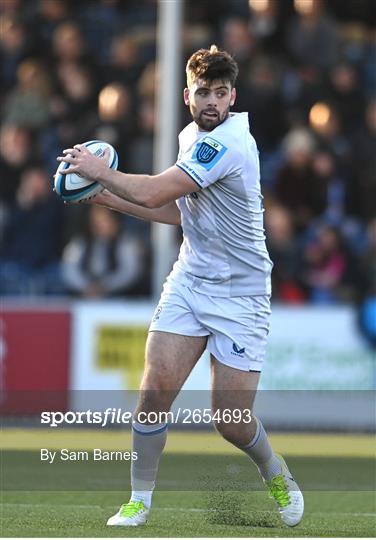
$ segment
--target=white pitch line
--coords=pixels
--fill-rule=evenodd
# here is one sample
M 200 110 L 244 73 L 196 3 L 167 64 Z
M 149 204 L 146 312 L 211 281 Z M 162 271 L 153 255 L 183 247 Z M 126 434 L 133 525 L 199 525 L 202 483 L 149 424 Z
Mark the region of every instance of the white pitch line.
M 332 485 L 324 484 L 319 484 L 311 485 L 309 484 L 304 486 L 303 492 L 333 492 L 344 493 L 349 491 L 368 492 L 375 492 L 375 485 L 363 487 L 361 490 L 354 489 L 354 484 L 342 485 L 339 489 Z M 167 489 L 160 491 L 171 492 L 176 492 L 180 491 L 189 492 L 210 492 L 210 488 L 201 489 L 196 486 L 192 486 L 185 489 L 181 489 L 181 483 L 172 481 L 163 483 Z M 103 488 L 108 484 L 105 482 L 98 482 L 93 483 L 93 491 L 102 492 L 119 491 L 126 491 L 127 489 L 122 482 L 116 483 L 112 483 L 111 488 L 105 489 Z M 257 484 L 252 485 L 247 485 L 247 489 L 233 489 L 223 490 L 226 492 L 263 493 L 267 493 Z M 38 491 L 47 491 L 42 489 L 41 489 Z M 86 489 L 85 491 L 90 491 L 90 489 Z
M 311 512 L 308 514 L 307 512 L 307 517 L 313 515 L 318 515 L 323 516 L 327 515 L 346 516 L 357 516 L 376 517 L 376 513 L 372 513 L 342 512 Z M 187 509 L 182 508 L 170 507 L 172 508 L 166 507 L 155 507 L 151 508 L 156 510 L 175 511 L 179 511 L 183 512 L 187 511 L 192 512 L 213 512 L 214 510 L 207 509 L 191 508 L 185 508 Z M 259 514 L 278 515 L 278 511 L 266 510 L 260 510 L 254 509 Z
M 307 517 L 311 515 L 318 515 L 323 516 L 327 515 L 348 516 L 357 516 L 376 517 L 376 513 L 372 513 L 342 512 L 311 512 L 308 514 L 307 512 Z M 215 510 L 196 508 L 186 508 L 188 509 L 172 507 L 171 508 L 167 507 L 155 507 L 151 509 L 159 510 L 174 511 L 178 511 L 185 512 L 183 511 L 196 512 L 212 512 Z M 260 510 L 254 509 L 259 514 L 278 515 L 278 511 L 266 510 Z M 252 512 L 252 510 L 249 511 Z
M 338 516 L 351 516 L 376 517 L 376 513 L 368 512 L 309 512 L 306 517 L 314 515 L 321 516 L 333 515 Z M 155 507 L 151 510 L 178 512 L 193 512 L 199 513 L 212 512 L 214 511 L 209 509 L 195 508 L 162 507 Z M 61 507 L 64 508 L 85 509 L 90 508 L 103 510 L 117 508 L 112 506 L 107 506 L 84 504 L 77 505 L 73 504 L 62 504 L 56 506 L 57 509 Z M 35 503 L 0 503 L 0 506 L 45 508 L 49 506 L 49 504 Z M 256 510 L 257 513 L 261 513 L 269 515 L 278 515 L 277 511 L 265 510 Z

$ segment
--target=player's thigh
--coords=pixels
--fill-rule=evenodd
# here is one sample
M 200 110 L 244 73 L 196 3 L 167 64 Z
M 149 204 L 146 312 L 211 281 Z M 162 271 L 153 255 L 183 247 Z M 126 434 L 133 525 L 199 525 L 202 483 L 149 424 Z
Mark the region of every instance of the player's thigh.
M 258 372 L 245 371 L 231 367 L 220 362 L 211 354 L 212 396 L 212 409 L 214 417 L 214 425 L 224 438 L 239 447 L 243 447 L 251 441 L 255 432 L 256 426 L 252 416 L 252 408 L 258 385 L 260 373 Z
M 154 331 L 149 333 L 146 345 L 146 356 L 144 377 L 142 383 L 142 388 L 161 388 L 171 390 L 180 390 L 180 389 L 205 349 L 207 341 L 207 336 L 187 336 L 168 332 Z
M 233 410 L 237 409 L 244 410 L 252 409 L 260 377 L 260 373 L 255 371 L 245 371 L 228 366 L 219 361 L 211 354 L 211 370 L 212 392 L 212 405 L 214 409 L 228 409 Z
M 158 305 L 155 310 L 150 326 L 146 347 L 145 369 L 141 387 L 142 390 L 160 392 L 158 391 L 177 393 L 206 347 L 208 332 L 198 321 L 194 312 L 194 304 L 191 300 L 189 290 L 176 281 L 166 281 Z
M 147 410 L 168 410 L 195 365 L 205 350 L 207 340 L 207 336 L 188 336 L 158 331 L 149 332 L 146 347 L 146 354 L 144 374 L 142 379 L 139 405 L 138 409 Z

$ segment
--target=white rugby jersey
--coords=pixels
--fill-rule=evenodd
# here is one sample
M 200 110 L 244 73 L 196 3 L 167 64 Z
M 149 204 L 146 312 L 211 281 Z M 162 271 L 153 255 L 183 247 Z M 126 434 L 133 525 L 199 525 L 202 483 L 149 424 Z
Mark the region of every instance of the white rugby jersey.
M 260 173 L 258 153 L 255 141 L 250 133 L 248 113 L 230 113 L 229 117 L 221 124 L 210 132 L 199 131 L 196 123 L 192 122 L 183 129 L 179 136 L 179 153 L 176 165 L 190 176 L 203 189 L 180 198 L 177 202 L 182 217 L 183 241 L 178 258 L 168 279 L 173 280 L 177 279 L 182 283 L 201 293 L 213 296 L 226 297 L 259 295 L 271 293 L 271 274 L 272 264 L 266 248 L 263 221 L 263 206 L 260 185 Z

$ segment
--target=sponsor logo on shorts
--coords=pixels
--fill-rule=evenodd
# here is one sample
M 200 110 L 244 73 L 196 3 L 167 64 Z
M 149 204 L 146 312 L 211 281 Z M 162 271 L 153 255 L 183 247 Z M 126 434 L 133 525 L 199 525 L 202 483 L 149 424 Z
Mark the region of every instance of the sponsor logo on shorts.
M 241 357 L 243 357 L 243 356 L 245 352 L 245 347 L 242 348 L 240 347 L 235 343 L 233 343 L 232 348 L 231 354 Z
M 162 310 L 162 306 L 158 306 L 156 310 L 152 319 L 152 322 L 154 322 L 158 320 L 160 316 Z

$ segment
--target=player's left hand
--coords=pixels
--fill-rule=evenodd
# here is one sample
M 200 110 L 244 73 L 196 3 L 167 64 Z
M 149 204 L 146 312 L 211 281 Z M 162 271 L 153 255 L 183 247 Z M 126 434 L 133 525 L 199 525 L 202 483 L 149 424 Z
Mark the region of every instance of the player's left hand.
M 99 181 L 109 169 L 108 163 L 110 151 L 107 148 L 100 157 L 93 155 L 84 145 L 78 144 L 73 147 L 63 150 L 64 156 L 58 156 L 56 161 L 70 163 L 69 167 L 60 171 L 62 174 L 75 173 L 89 180 L 95 181 Z

